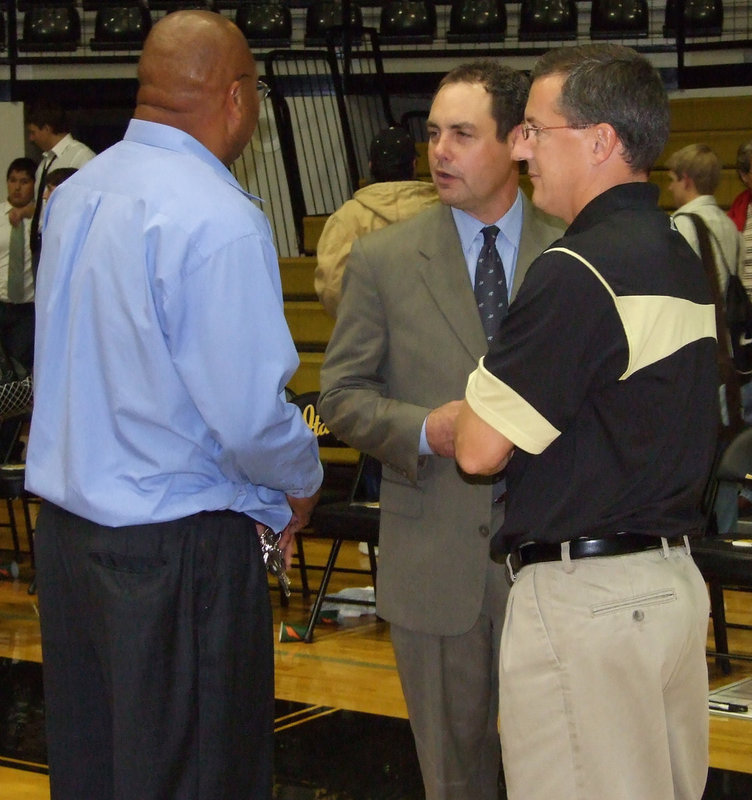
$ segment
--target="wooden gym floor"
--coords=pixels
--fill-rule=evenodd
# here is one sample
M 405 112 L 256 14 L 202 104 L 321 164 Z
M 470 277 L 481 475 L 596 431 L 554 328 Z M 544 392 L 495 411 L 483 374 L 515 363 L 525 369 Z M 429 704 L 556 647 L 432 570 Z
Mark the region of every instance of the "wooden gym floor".
M 359 617 L 317 626 L 313 644 L 293 641 L 275 643 L 277 713 L 276 726 L 276 800 L 419 800 L 423 797 L 420 777 L 386 623 L 369 613 Z M 27 553 L 21 553 L 19 579 L 0 578 L 0 797 L 12 800 L 50 800 L 45 757 L 41 687 L 41 651 L 36 596 L 26 592 L 33 574 Z M 752 721 L 711 715 L 711 771 L 704 800 L 750 800 L 752 796 Z M 308 607 L 299 593 L 293 593 L 288 608 L 281 608 L 277 587 L 270 588 L 277 634 L 282 624 L 304 625 Z M 752 594 L 727 592 L 728 621 L 752 624 Z M 752 674 L 752 662 L 734 661 L 732 675 L 723 676 L 712 658 L 708 660 L 711 688 Z M 369 583 L 368 576 L 334 572 L 329 593 Z M 354 543 L 344 543 L 338 565 L 367 569 L 367 557 L 359 553 Z M 330 544 L 325 540 L 306 540 L 306 559 L 313 564 L 324 564 Z M 730 649 L 752 654 L 752 631 L 730 630 Z M 9 530 L 0 527 L 0 571 L 13 557 Z M 316 587 L 320 572 L 310 572 L 311 582 Z M 293 585 L 300 585 L 299 576 L 292 570 Z M 4 506 L 0 511 L 0 526 L 6 518 Z

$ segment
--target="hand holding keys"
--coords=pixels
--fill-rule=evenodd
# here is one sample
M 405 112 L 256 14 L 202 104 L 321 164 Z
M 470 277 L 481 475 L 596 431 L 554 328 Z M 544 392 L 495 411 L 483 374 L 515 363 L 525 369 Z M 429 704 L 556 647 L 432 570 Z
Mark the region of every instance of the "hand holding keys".
M 284 554 L 278 545 L 281 535 L 276 533 L 266 525 L 259 534 L 262 550 L 262 554 L 267 570 L 278 579 L 280 586 L 286 597 L 289 597 L 291 592 L 290 585 L 290 580 L 285 570 L 284 561 Z

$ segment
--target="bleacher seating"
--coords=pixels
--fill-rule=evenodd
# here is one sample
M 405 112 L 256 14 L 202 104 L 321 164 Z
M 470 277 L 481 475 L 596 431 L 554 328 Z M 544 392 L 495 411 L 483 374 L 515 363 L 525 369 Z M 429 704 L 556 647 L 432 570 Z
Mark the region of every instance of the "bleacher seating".
M 715 195 L 722 208 L 727 208 L 742 188 L 735 169 L 737 146 L 752 137 L 750 122 L 752 118 L 752 96 L 731 96 L 676 99 L 671 101 L 671 132 L 667 144 L 658 160 L 650 179 L 661 187 L 660 204 L 669 211 L 676 207 L 667 188 L 669 179 L 665 166 L 666 159 L 675 151 L 689 144 L 698 143 L 708 144 L 718 155 L 723 166 L 720 184 Z
M 252 49 L 274 47 L 290 47 L 292 37 L 292 17 L 290 9 L 286 4 L 272 0 L 265 0 L 261 3 L 256 0 L 252 2 L 241 2 L 237 8 L 235 18 L 235 23 L 246 37 Z
M 95 25 L 95 33 L 90 42 L 91 50 L 137 50 L 141 48 L 144 40 L 151 27 L 152 23 L 150 12 L 146 3 L 137 2 L 133 0 L 129 3 L 125 1 L 120 4 L 103 4 L 96 10 Z
M 75 51 L 80 44 L 81 34 L 81 24 L 79 12 L 72 2 L 62 3 L 55 5 L 40 5 L 29 8 L 23 15 L 23 35 L 18 44 L 19 51 L 26 52 Z
M 649 10 L 647 0 L 592 0 L 591 7 L 591 18 L 590 35 L 592 39 L 635 37 L 647 36 L 649 32 Z
M 306 47 L 320 47 L 327 44 L 327 31 L 343 25 L 343 6 L 341 0 L 313 0 L 306 10 L 306 29 L 304 43 Z M 354 27 L 361 27 L 363 23 L 362 11 L 356 0 L 351 0 L 350 13 L 350 24 Z
M 576 38 L 577 32 L 578 12 L 575 0 L 521 0 L 520 14 L 519 37 L 521 41 L 552 41 Z
M 384 0 L 381 9 L 379 32 L 381 40 L 385 45 L 392 44 L 430 44 L 436 36 L 437 27 L 436 10 L 433 0 Z
M 503 42 L 507 29 L 507 17 L 505 3 L 501 0 L 452 0 L 450 15 L 450 22 L 446 37 L 448 43 L 469 43 L 486 41 L 491 42 Z
M 724 15 L 723 0 L 684 0 L 684 32 L 686 36 L 716 36 L 722 33 Z M 677 35 L 678 10 L 680 6 L 677 0 L 667 0 L 665 11 L 664 37 L 672 37 Z

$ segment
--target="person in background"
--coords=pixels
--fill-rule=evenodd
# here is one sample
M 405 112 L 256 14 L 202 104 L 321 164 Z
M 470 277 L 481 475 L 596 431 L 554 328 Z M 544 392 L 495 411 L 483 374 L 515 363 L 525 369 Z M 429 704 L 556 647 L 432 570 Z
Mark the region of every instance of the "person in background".
M 33 200 L 36 163 L 30 158 L 16 158 L 10 164 L 6 172 L 7 194 L 0 246 L 0 343 L 7 356 L 13 358 L 28 370 L 33 364 L 34 332 L 34 283 L 32 275 L 29 239 L 29 221 L 21 216 L 13 223 L 12 212 L 26 207 Z
M 740 278 L 748 293 L 752 299 L 752 205 L 750 201 L 752 194 L 752 140 L 740 144 L 737 152 L 736 163 L 737 174 L 745 189 L 737 195 L 728 211 L 729 216 L 743 237 L 742 264 L 740 274 Z
M 339 438 L 382 462 L 377 612 L 390 622 L 390 632 L 421 768 L 427 800 L 499 800 L 500 755 L 497 728 L 497 682 L 499 641 L 508 588 L 503 567 L 489 559 L 489 535 L 500 526 L 504 513 L 504 478 L 466 481 L 455 468 L 452 429 L 468 375 L 483 353 L 508 301 L 516 296 L 534 256 L 561 234 L 561 223 L 535 210 L 519 188 L 519 168 L 510 155 L 520 129 L 529 83 L 525 75 L 494 60 L 484 60 L 458 66 L 441 80 L 428 116 L 428 161 L 440 201 L 414 217 L 361 237 L 355 242 L 345 270 L 343 297 L 321 371 L 320 413 L 327 426 Z
M 721 313 L 725 314 L 725 300 L 729 274 L 733 273 L 742 276 L 743 240 L 734 224 L 719 206 L 714 195 L 720 181 L 722 165 L 716 153 L 706 144 L 691 144 L 671 154 L 666 163 L 670 178 L 669 189 L 678 208 L 672 215 L 675 226 L 700 257 L 701 253 L 695 222 L 688 214 L 695 214 L 701 218 L 707 228 L 722 305 Z M 734 370 L 721 370 L 720 399 L 722 436 L 738 431 L 752 413 L 752 384 L 741 384 Z M 718 531 L 725 533 L 735 531 L 740 511 L 745 514 L 749 508 L 749 491 L 734 483 L 720 482 L 715 503 L 715 514 Z
M 315 289 L 322 304 L 332 317 L 336 317 L 341 295 L 342 277 L 353 242 L 363 234 L 380 229 L 394 222 L 408 219 L 438 201 L 438 196 L 433 183 L 415 179 L 417 157 L 414 140 L 408 131 L 398 126 L 381 130 L 371 143 L 369 161 L 372 183 L 360 189 L 328 218 L 318 242 L 315 275 Z
M 695 214 L 701 217 L 709 231 L 721 296 L 725 296 L 729 273 L 739 274 L 742 252 L 742 240 L 734 225 L 718 204 L 714 195 L 720 181 L 721 163 L 717 155 L 706 144 L 691 144 L 671 154 L 666 163 L 670 178 L 669 189 L 677 206 L 672 218 L 677 229 L 687 240 L 697 254 L 701 256 L 698 238 L 693 220 L 687 214 Z
M 30 233 L 30 245 L 32 253 L 34 274 L 39 260 L 41 216 L 46 177 L 53 164 L 56 168 L 71 167 L 79 168 L 93 158 L 95 154 L 87 145 L 73 138 L 65 111 L 59 103 L 45 99 L 41 99 L 31 105 L 26 114 L 28 140 L 42 151 L 42 158 L 37 168 L 35 196 L 29 204 L 15 213 L 18 217 L 22 215 L 31 220 Z
M 280 277 L 269 222 L 228 170 L 257 126 L 261 96 L 266 92 L 245 38 L 233 23 L 215 12 L 189 10 L 171 13 L 154 25 L 141 52 L 136 110 L 123 140 L 86 165 L 53 192 L 45 219 L 37 295 L 37 340 L 34 405 L 26 469 L 27 488 L 42 498 L 35 540 L 42 637 L 47 741 L 52 800 L 271 798 L 273 767 L 273 635 L 268 583 L 259 537 L 267 526 L 281 535 L 280 547 L 288 553 L 291 536 L 308 521 L 323 476 L 316 441 L 297 408 L 285 400 L 285 385 L 300 364 L 284 317 Z
M 46 203 L 53 191 L 67 179 L 77 172 L 77 168 L 70 167 L 68 168 L 59 168 L 51 170 L 46 177 L 46 183 L 43 195 L 43 201 Z
M 515 143 L 512 156 L 528 163 L 535 205 L 567 221 L 567 233 L 535 261 L 494 342 L 467 382 L 466 398 L 456 420 L 455 449 L 460 469 L 481 476 L 507 468 L 507 515 L 491 546 L 495 559 L 506 562 L 513 582 L 503 628 L 500 667 L 500 731 L 509 800 L 701 800 L 708 768 L 708 679 L 705 652 L 709 607 L 706 585 L 689 552 L 689 535 L 703 533 L 700 498 L 710 473 L 718 427 L 715 309 L 702 263 L 658 205 L 658 187 L 647 180 L 669 134 L 669 104 L 660 75 L 645 57 L 616 43 L 558 48 L 541 57 L 534 66 L 522 133 Z

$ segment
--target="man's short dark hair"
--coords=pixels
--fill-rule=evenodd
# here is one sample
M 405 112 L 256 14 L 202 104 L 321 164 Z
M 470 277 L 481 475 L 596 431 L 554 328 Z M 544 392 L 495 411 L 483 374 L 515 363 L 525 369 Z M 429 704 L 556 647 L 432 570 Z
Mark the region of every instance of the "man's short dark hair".
M 371 142 L 369 157 L 370 166 L 372 177 L 375 182 L 394 181 L 406 181 L 413 180 L 415 176 L 415 161 L 417 156 L 414 139 L 406 129 L 398 126 L 394 126 L 379 131 Z
M 52 132 L 57 134 L 70 132 L 66 112 L 60 104 L 50 100 L 45 99 L 34 102 L 28 109 L 26 115 L 26 124 L 32 124 L 41 129 L 48 124 Z
M 444 76 L 440 82 L 437 91 L 450 84 L 459 83 L 480 83 L 491 96 L 491 113 L 496 122 L 497 128 L 496 136 L 499 141 L 504 141 L 515 127 L 522 123 L 530 86 L 530 82 L 525 74 L 504 65 L 497 60 L 483 59 L 459 65 Z
M 8 180 L 12 172 L 26 172 L 34 181 L 37 165 L 35 161 L 26 157 L 20 157 L 13 160 L 8 167 L 6 175 L 6 180 Z
M 61 167 L 50 171 L 45 178 L 45 185 L 54 188 L 58 186 L 78 171 L 78 169 L 73 167 Z
M 531 75 L 533 80 L 557 74 L 565 77 L 561 92 L 559 111 L 571 125 L 607 123 L 614 128 L 623 146 L 623 156 L 634 172 L 648 172 L 664 148 L 669 133 L 670 117 L 668 98 L 660 75 L 647 59 L 630 48 L 621 45 L 606 43 L 557 48 L 543 55 L 534 66 Z

